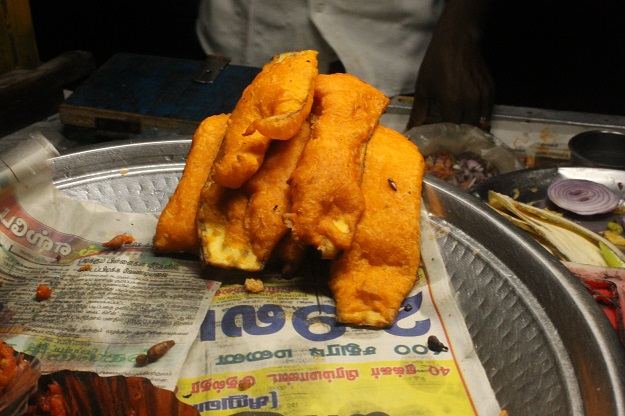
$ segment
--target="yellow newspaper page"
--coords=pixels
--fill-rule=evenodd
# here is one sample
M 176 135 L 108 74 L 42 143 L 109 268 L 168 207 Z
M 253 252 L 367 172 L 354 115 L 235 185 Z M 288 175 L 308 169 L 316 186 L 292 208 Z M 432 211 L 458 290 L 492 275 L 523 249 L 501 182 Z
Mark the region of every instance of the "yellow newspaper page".
M 382 330 L 349 327 L 335 322 L 335 307 L 327 288 L 322 268 L 309 276 L 289 280 L 274 278 L 265 282 L 265 290 L 260 293 L 248 293 L 239 281 L 224 284 L 217 292 L 181 373 L 177 388 L 178 398 L 197 407 L 202 415 L 230 415 L 253 411 L 274 415 L 360 415 L 364 414 L 395 415 L 496 415 L 500 410 L 484 371 L 476 357 L 462 317 L 449 290 L 447 275 L 430 230 L 427 226 L 418 282 L 404 302 L 394 325 Z M 428 347 L 428 339 L 434 335 L 443 345 L 442 349 Z

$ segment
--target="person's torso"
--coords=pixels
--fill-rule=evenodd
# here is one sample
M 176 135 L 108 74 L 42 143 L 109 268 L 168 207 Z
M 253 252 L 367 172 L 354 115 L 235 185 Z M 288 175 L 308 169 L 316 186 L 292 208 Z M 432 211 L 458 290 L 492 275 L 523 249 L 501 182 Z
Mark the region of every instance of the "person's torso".
M 207 0 L 201 5 L 197 28 L 200 41 L 207 52 L 230 56 L 235 64 L 261 66 L 274 55 L 288 50 L 315 49 L 319 51 L 319 72 L 328 72 L 333 62 L 340 59 L 346 71 L 377 87 L 388 95 L 409 92 L 414 86 L 418 69 L 430 39 L 431 34 L 442 9 L 443 0 L 393 0 L 389 1 L 369 0 L 262 0 Z

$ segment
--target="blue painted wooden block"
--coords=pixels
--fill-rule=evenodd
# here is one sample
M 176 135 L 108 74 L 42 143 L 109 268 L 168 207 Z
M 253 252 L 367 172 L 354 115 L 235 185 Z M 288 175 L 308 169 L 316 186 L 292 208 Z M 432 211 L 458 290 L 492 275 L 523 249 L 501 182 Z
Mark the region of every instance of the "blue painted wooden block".
M 61 121 L 66 125 L 115 132 L 139 134 L 150 129 L 155 129 L 183 134 L 192 134 L 202 120 L 211 115 L 231 112 L 244 90 L 259 72 L 259 68 L 231 65 L 225 67 L 213 83 L 201 83 L 193 80 L 202 69 L 205 62 L 172 58 L 120 53 L 115 55 L 99 68 L 62 103 L 59 110 Z

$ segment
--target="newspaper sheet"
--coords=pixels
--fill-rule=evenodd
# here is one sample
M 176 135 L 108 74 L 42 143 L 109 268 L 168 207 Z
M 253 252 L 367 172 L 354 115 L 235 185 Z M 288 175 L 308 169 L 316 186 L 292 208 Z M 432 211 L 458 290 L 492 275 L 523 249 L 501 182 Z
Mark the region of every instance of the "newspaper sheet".
M 326 285 L 327 270 L 318 262 L 297 278 L 266 277 L 264 292 L 253 294 L 246 291 L 239 276 L 214 275 L 199 271 L 199 262 L 153 255 L 151 245 L 157 219 L 154 214 L 119 213 L 93 203 L 73 200 L 60 193 L 42 173 L 19 183 L 0 172 L 0 338 L 18 350 L 37 356 L 42 362 L 44 373 L 65 369 L 97 372 L 101 375 L 141 375 L 153 381 L 155 385 L 176 391 L 180 399 L 195 406 L 201 414 L 224 415 L 255 413 L 281 415 L 498 415 L 499 407 L 484 371 L 474 351 L 468 332 L 448 285 L 448 277 L 425 211 L 422 215 L 422 262 L 416 286 L 406 299 L 393 327 L 380 330 L 350 327 L 335 323 L 335 306 Z M 164 357 L 142 368 L 135 364 L 135 359 L 152 345 L 170 339 L 177 343 Z M 103 243 L 125 232 L 136 240 L 117 249 L 104 248 Z M 41 283 L 52 289 L 52 297 L 39 302 L 34 294 Z M 443 345 L 434 349 L 427 341 L 434 335 Z
M 394 325 L 382 330 L 349 327 L 336 323 L 334 303 L 324 284 L 324 268 L 313 270 L 305 276 L 288 280 L 277 278 L 266 280 L 263 293 L 250 293 L 239 283 L 224 282 L 215 295 L 210 309 L 183 369 L 177 392 L 179 398 L 199 409 L 202 414 L 229 415 L 252 411 L 275 415 L 498 415 L 500 409 L 485 373 L 476 355 L 463 318 L 452 296 L 445 268 L 425 212 L 422 216 L 422 262 L 417 283 L 404 302 Z M 433 335 L 445 346 L 441 352 L 428 348 L 428 339 Z
M 0 188 L 0 338 L 17 350 L 40 358 L 44 373 L 65 369 L 97 372 L 101 375 L 135 375 L 147 377 L 157 386 L 173 390 L 190 347 L 196 337 L 218 283 L 202 278 L 197 262 L 155 256 L 150 247 L 157 220 L 153 214 L 119 213 L 91 202 L 82 202 L 69 199 L 53 186 L 50 175 L 38 172 L 34 182 L 16 182 L 3 173 Z M 137 355 L 144 354 L 153 344 L 172 339 L 176 343 L 165 356 L 148 366 L 140 367 L 135 362 Z M 102 244 L 125 232 L 136 240 L 118 249 L 105 248 Z M 46 285 L 53 292 L 49 299 L 40 301 L 36 299 L 38 285 Z

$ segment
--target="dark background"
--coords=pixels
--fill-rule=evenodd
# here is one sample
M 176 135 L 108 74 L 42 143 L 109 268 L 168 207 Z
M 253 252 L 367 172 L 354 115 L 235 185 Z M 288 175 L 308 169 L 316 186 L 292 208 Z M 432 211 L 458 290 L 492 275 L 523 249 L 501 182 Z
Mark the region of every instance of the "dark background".
M 625 0 L 496 0 L 489 17 L 484 40 L 485 54 L 497 84 L 497 104 L 608 114 L 625 115 L 625 72 L 623 65 L 625 50 Z M 61 0 L 31 0 L 31 8 L 41 61 L 46 61 L 65 51 L 79 49 L 93 53 L 97 64 L 101 64 L 116 52 L 140 53 L 202 60 L 204 56 L 195 38 L 194 27 L 198 0 Z
M 497 103 L 543 108 L 610 114 L 625 115 L 625 0 L 549 0 L 539 1 L 495 0 L 485 33 L 485 53 L 497 85 Z
M 97 65 L 100 65 L 117 52 L 137 53 L 195 59 L 203 59 L 204 55 L 197 42 L 194 29 L 198 0 L 30 0 L 32 17 L 40 58 L 44 62 L 68 50 L 84 50 L 93 53 Z

